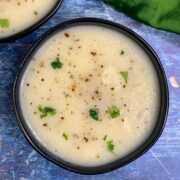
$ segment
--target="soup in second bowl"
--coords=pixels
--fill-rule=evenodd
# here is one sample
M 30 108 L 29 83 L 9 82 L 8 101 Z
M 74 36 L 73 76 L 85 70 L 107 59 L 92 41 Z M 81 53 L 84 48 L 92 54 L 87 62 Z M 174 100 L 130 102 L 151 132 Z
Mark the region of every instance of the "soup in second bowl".
M 40 20 L 50 12 L 57 2 L 59 0 L 0 0 L 0 38 L 4 38 L 18 33 L 30 27 L 36 23 Z

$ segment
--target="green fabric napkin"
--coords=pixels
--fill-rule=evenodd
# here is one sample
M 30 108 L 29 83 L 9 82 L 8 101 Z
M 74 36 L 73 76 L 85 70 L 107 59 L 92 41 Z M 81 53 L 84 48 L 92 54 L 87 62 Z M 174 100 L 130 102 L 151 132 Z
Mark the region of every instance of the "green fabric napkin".
M 157 28 L 177 33 L 180 33 L 180 0 L 103 0 L 106 2 L 110 4 L 117 9 L 118 9 L 132 17 L 139 20 L 140 21 Z

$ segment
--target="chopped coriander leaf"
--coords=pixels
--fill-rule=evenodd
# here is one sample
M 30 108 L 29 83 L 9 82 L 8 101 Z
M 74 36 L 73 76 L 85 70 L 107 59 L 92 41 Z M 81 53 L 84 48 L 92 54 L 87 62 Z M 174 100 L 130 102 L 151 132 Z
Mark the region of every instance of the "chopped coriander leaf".
M 116 118 L 116 117 L 120 116 L 120 110 L 117 106 L 113 105 L 114 106 L 108 107 L 108 112 L 112 118 Z
M 120 55 L 123 55 L 124 53 L 123 49 L 122 51 L 121 49 Z
M 60 58 L 56 58 L 56 60 L 51 63 L 51 65 L 54 69 L 58 69 L 62 68 L 63 64 L 59 59 Z
M 96 109 L 91 109 L 89 110 L 89 114 L 94 120 L 98 121 L 99 120 L 98 113 Z
M 104 142 L 105 141 L 107 140 L 107 136 L 106 134 L 103 138 Z
M 106 142 L 107 144 L 107 150 L 112 153 L 115 154 L 113 151 L 114 149 L 114 145 L 112 140 L 110 140 Z
M 40 117 L 41 119 L 47 117 L 49 115 L 53 116 L 54 115 L 56 114 L 56 109 L 55 109 L 51 107 L 44 107 L 44 108 L 40 105 L 39 104 L 38 109 L 41 113 Z
M 4 28 L 8 28 L 10 23 L 8 19 L 0 19 L 0 27 Z
M 64 132 L 62 136 L 63 136 L 65 140 L 68 140 L 68 134 L 67 134 Z
M 124 71 L 120 72 L 121 75 L 124 79 L 127 84 L 128 80 L 128 72 L 127 71 Z

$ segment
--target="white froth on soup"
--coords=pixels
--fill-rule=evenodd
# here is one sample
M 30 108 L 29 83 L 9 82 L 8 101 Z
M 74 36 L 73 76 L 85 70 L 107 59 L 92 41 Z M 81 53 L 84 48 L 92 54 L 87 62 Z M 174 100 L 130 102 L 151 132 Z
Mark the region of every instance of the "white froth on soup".
M 57 0 L 8 0 L 0 0 L 0 38 L 2 38 L 10 36 L 20 32 L 30 27 L 36 23 L 41 19 L 47 14 L 49 13 L 57 1 Z
M 88 166 L 92 166 L 104 164 L 125 156 L 136 148 L 145 141 L 152 131 L 157 118 L 159 106 L 158 98 L 159 96 L 159 88 L 155 71 L 148 56 L 136 43 L 124 35 L 114 30 L 98 26 L 88 25 L 82 25 L 69 28 L 55 34 L 42 45 L 34 55 L 24 76 L 20 91 L 21 97 L 21 104 L 25 118 L 33 132 L 41 143 L 53 153 L 67 161 L 77 164 Z

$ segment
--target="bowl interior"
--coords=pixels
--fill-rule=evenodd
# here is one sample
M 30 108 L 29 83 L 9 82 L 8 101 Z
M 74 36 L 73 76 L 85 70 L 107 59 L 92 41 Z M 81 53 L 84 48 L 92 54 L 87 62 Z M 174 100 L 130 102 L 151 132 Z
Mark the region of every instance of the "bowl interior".
M 125 27 L 121 25 L 108 21 L 100 19 L 90 18 L 80 18 L 82 19 L 77 19 L 65 22 L 53 28 L 40 38 L 38 42 L 34 46 L 26 57 L 23 63 L 17 76 L 14 88 L 14 100 L 15 108 L 18 118 L 18 122 L 22 130 L 26 137 L 34 148 L 42 155 L 51 161 L 59 165 L 64 168 L 78 173 L 89 174 L 95 174 L 107 172 L 123 166 L 131 162 L 140 156 L 148 150 L 157 140 L 161 134 L 164 127 L 168 110 L 168 91 L 166 79 L 164 71 L 162 66 L 158 57 L 152 49 L 142 38 L 132 31 Z M 31 131 L 22 112 L 22 108 L 20 104 L 20 89 L 23 77 L 27 70 L 29 64 L 33 55 L 44 42 L 50 38 L 56 33 L 65 29 L 74 26 L 78 25 L 94 25 L 101 26 L 113 29 L 127 36 L 139 45 L 145 52 L 149 57 L 154 68 L 156 72 L 160 90 L 160 105 L 158 114 L 158 118 L 151 134 L 141 146 L 137 147 L 134 151 L 124 157 L 117 160 L 113 162 L 107 164 L 94 167 L 87 167 L 73 164 L 62 159 L 45 148 L 37 139 Z

